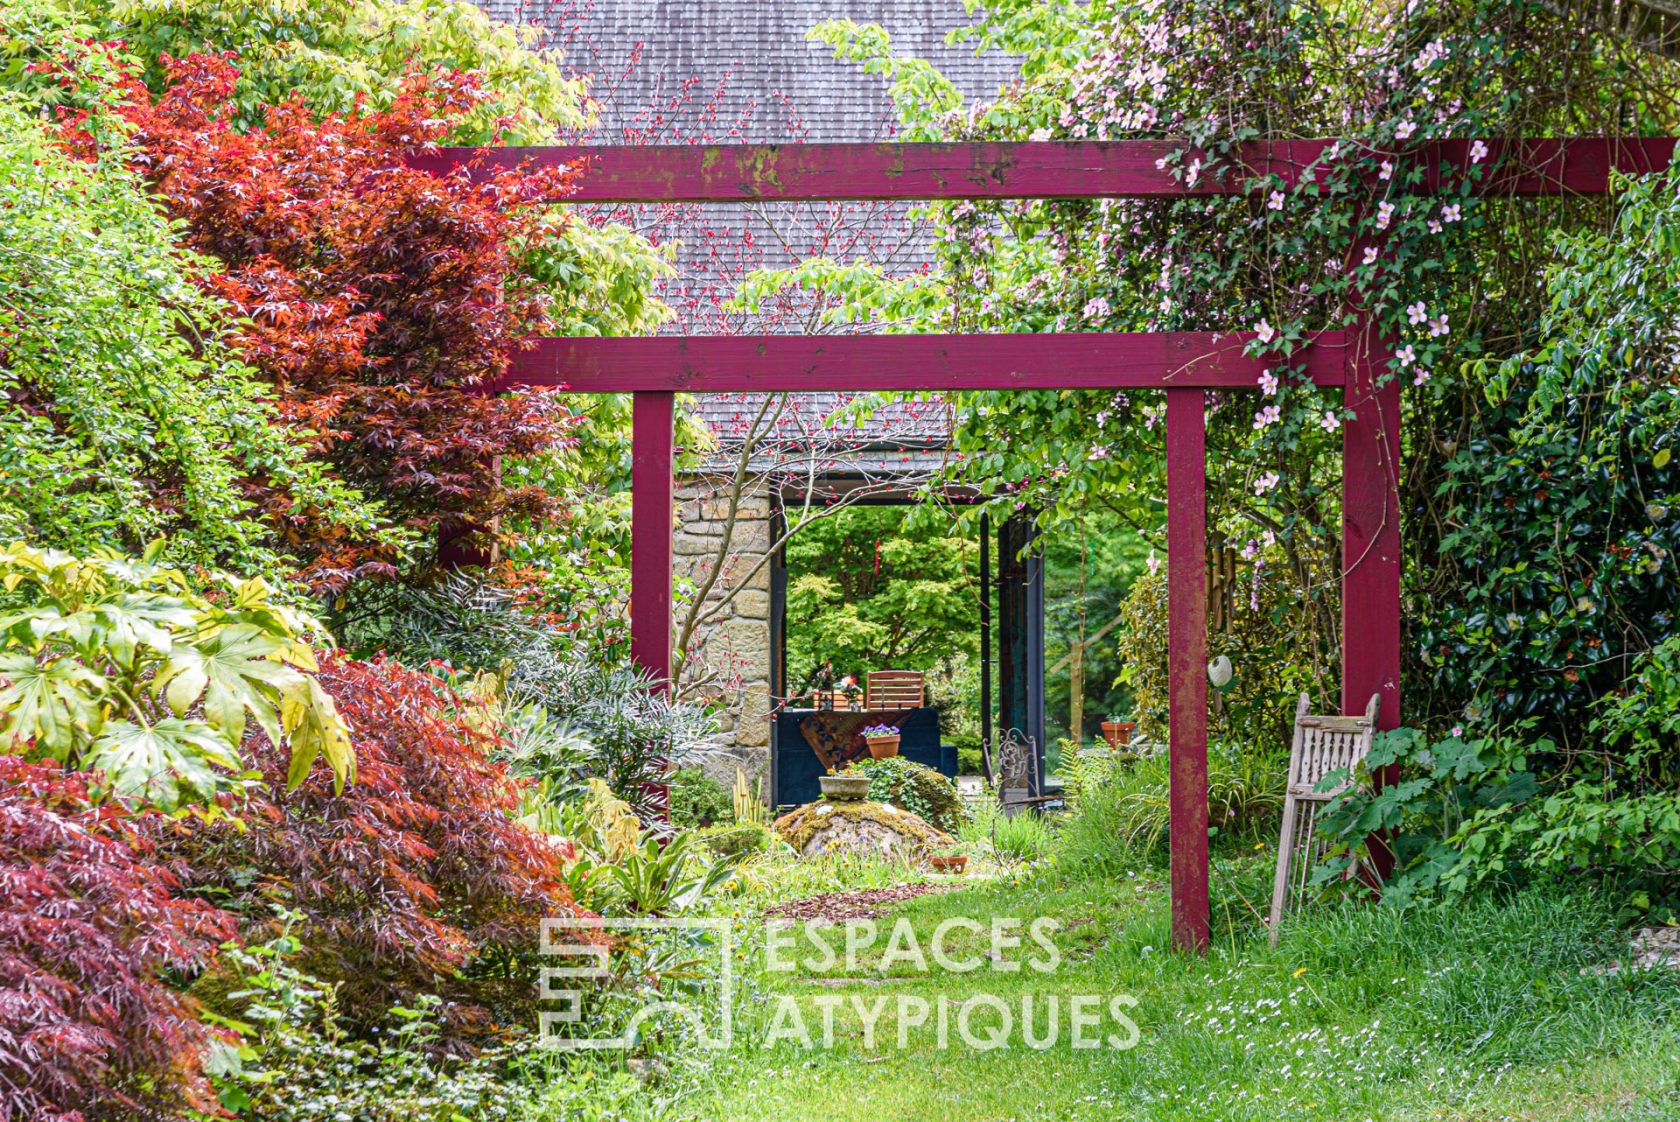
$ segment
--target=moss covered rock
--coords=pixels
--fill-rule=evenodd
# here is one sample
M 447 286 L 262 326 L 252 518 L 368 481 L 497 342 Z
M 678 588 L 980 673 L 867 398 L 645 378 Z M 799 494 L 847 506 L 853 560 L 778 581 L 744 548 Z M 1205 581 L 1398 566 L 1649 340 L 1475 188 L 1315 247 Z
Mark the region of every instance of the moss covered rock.
M 810 857 L 828 854 L 878 854 L 922 859 L 933 849 L 952 844 L 951 838 L 916 815 L 888 804 L 866 801 L 834 802 L 819 800 L 792 811 L 776 820 L 773 829 L 802 856 Z

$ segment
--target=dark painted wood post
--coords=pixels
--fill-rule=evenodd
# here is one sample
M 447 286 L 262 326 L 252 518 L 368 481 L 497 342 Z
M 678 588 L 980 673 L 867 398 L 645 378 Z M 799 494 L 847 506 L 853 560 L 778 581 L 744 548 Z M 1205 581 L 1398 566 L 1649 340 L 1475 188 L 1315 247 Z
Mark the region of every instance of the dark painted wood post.
M 1362 714 L 1373 692 L 1381 695 L 1378 729 L 1392 729 L 1400 725 L 1401 559 L 1399 478 L 1400 456 L 1400 390 L 1398 378 L 1390 377 L 1383 386 L 1375 383 L 1386 374 L 1389 351 L 1377 330 L 1367 319 L 1351 352 L 1343 402 L 1356 416 L 1343 427 L 1342 584 L 1342 708 L 1345 715 Z M 1392 868 L 1392 855 L 1379 838 L 1369 846 L 1379 875 L 1386 878 Z M 1400 774 L 1396 765 L 1377 777 L 1380 784 L 1397 782 Z
M 1042 794 L 1045 768 L 1043 557 L 1032 517 L 1018 513 L 997 524 L 998 586 L 999 738 L 1005 737 L 1014 729 L 1034 744 L 1034 794 Z
M 653 678 L 657 691 L 670 689 L 672 633 L 672 575 L 674 479 L 673 474 L 674 444 L 673 421 L 674 394 L 667 392 L 638 392 L 633 394 L 632 433 L 632 516 L 630 617 L 632 661 Z M 669 784 L 661 780 L 642 785 L 647 809 L 662 821 L 669 822 Z
M 498 560 L 495 538 L 495 525 L 483 526 L 468 522 L 458 524 L 440 527 L 437 534 L 437 554 L 439 566 L 445 568 L 488 567 Z M 492 486 L 499 483 L 501 474 L 501 456 L 487 456 L 481 462 L 487 483 Z
M 1169 612 L 1170 824 L 1171 929 L 1175 949 L 1206 951 L 1210 935 L 1207 781 L 1205 406 L 1202 389 L 1168 388 L 1166 418 Z
M 633 395 L 632 440 L 631 647 L 632 660 L 665 688 L 671 676 L 672 620 L 673 476 L 673 394 L 668 392 L 638 392 Z
M 980 658 L 980 672 L 979 697 L 982 740 L 981 761 L 985 779 L 989 782 L 993 781 L 990 753 L 993 749 L 992 670 L 992 600 L 993 580 L 991 560 L 990 516 L 982 512 L 979 521 L 980 551 L 979 556 L 980 578 L 979 592 Z

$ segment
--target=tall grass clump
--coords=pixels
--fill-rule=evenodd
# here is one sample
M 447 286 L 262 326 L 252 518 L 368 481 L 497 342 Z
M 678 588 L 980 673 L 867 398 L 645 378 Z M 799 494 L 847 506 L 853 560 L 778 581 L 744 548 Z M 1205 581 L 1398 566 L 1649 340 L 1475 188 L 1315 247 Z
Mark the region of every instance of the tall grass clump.
M 1063 822 L 1055 848 L 1055 860 L 1064 871 L 1080 875 L 1105 876 L 1127 871 L 1141 861 L 1157 861 L 1166 856 L 1169 820 L 1170 771 L 1165 751 L 1133 761 L 1117 770 L 1107 782 L 1083 786 L 1071 814 Z M 1217 837 L 1239 844 L 1265 839 L 1275 831 L 1287 777 L 1287 756 L 1273 751 L 1249 752 L 1223 745 L 1210 746 L 1208 795 L 1209 821 Z
M 1011 817 L 1004 814 L 995 798 L 986 798 L 970 808 L 970 814 L 959 830 L 959 839 L 965 842 L 987 844 L 999 860 L 1009 862 L 1031 862 L 1048 855 L 1052 848 L 1054 836 L 1051 826 L 1041 815 L 1030 810 L 1022 810 Z

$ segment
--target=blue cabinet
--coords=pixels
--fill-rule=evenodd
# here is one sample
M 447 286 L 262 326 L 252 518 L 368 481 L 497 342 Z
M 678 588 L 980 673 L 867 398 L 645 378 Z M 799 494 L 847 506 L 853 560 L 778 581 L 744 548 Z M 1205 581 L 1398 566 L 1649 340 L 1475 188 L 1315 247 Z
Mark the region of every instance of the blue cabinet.
M 899 755 L 953 778 L 957 771 L 956 747 L 940 744 L 938 710 L 930 706 L 893 713 L 855 713 L 839 711 L 785 710 L 775 715 L 771 741 L 771 800 L 776 807 L 802 805 L 820 797 L 819 779 L 832 761 L 839 770 L 856 758 L 869 756 L 859 732 L 868 723 L 891 723 L 900 729 Z

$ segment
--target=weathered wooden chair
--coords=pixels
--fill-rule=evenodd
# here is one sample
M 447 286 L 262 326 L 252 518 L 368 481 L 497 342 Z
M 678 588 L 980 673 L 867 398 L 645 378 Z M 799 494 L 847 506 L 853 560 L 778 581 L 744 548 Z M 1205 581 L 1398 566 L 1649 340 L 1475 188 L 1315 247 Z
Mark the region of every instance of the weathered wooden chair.
M 918 708 L 924 704 L 925 692 L 925 673 L 920 671 L 896 670 L 871 671 L 866 674 L 865 707 L 868 711 L 888 711 Z
M 1332 772 L 1353 768 L 1369 754 L 1381 698 L 1373 694 L 1363 716 L 1321 716 L 1308 714 L 1309 698 L 1304 692 L 1298 700 L 1269 923 L 1271 943 L 1276 944 L 1285 912 L 1298 909 L 1307 892 L 1313 870 L 1322 859 L 1326 842 L 1315 833 L 1316 817 L 1320 808 L 1351 785 L 1351 779 L 1328 791 L 1318 791 L 1319 782 Z

